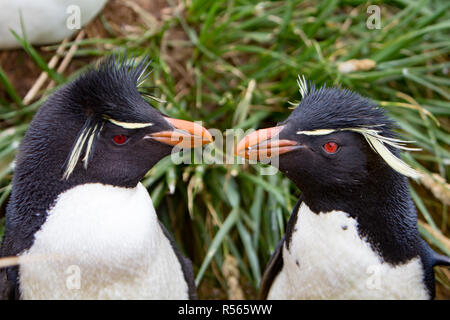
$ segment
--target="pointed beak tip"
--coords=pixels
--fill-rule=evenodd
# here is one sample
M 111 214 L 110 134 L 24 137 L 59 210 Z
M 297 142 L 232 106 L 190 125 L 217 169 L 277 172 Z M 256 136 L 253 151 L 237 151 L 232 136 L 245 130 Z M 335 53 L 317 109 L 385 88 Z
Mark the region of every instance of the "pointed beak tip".
M 253 132 L 244 137 L 238 144 L 235 150 L 235 155 L 248 159 L 261 159 L 269 157 L 269 158 L 289 152 L 300 147 L 297 141 L 284 139 L 280 140 L 278 138 L 279 134 L 285 126 L 278 126 L 270 128 L 262 129 Z
M 213 137 L 206 128 L 205 131 L 202 136 L 202 141 L 203 145 L 208 144 L 214 142 L 214 138 Z

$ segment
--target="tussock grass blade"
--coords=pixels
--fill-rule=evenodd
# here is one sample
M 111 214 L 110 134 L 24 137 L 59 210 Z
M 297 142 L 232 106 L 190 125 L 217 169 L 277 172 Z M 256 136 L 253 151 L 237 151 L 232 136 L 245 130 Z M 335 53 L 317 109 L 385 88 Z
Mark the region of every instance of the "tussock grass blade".
M 238 217 L 239 208 L 234 208 L 230 213 L 225 220 L 223 224 L 216 234 L 209 248 L 197 274 L 195 281 L 197 286 L 198 286 L 209 264 L 222 243 L 224 238 L 237 221 Z
M 419 224 L 418 228 L 421 235 L 423 236 L 430 242 L 441 250 L 447 255 L 450 256 L 450 250 L 443 244 L 431 233 L 423 227 L 420 225 Z
M 165 182 L 160 182 L 153 190 L 151 193 L 151 196 L 153 204 L 157 208 L 163 198 L 166 189 L 166 185 L 163 183 Z
M 8 78 L 4 71 L 0 65 L 0 81 L 3 85 L 6 91 L 11 98 L 18 106 L 22 106 L 22 100 L 19 95 L 16 91 L 13 86 L 8 79 Z
M 27 42 L 25 38 L 22 38 L 13 30 L 10 31 L 22 47 L 30 56 L 39 67 L 40 69 L 44 71 L 54 80 L 59 84 L 64 83 L 65 81 L 64 77 L 52 69 L 48 67 L 47 63 L 45 61 L 33 47 Z
M 450 52 L 450 48 L 444 48 L 446 49 L 437 50 L 420 54 L 405 58 L 394 60 L 386 61 L 379 64 L 375 67 L 379 70 L 389 69 L 401 67 L 408 67 L 424 62 L 428 61 L 428 60 L 440 55 L 444 55 Z
M 253 276 L 255 288 L 259 286 L 261 279 L 261 273 L 257 253 L 255 249 L 252 244 L 251 237 L 249 233 L 245 228 L 243 224 L 239 221 L 237 221 L 237 227 L 242 241 L 244 245 L 246 255 L 249 260 Z
M 264 198 L 263 189 L 261 186 L 257 186 L 252 200 L 252 204 L 250 208 L 250 215 L 253 222 L 253 226 L 252 241 L 254 247 L 258 250 L 259 238 L 261 230 L 261 218 L 263 214 L 262 209 L 263 211 L 263 204 Z
M 246 90 L 243 98 L 239 103 L 236 108 L 236 110 L 233 117 L 233 125 L 238 125 L 240 124 L 247 118 L 252 97 L 253 93 L 254 89 L 255 91 L 256 81 L 253 79 L 251 79 Z
M 273 194 L 278 202 L 283 203 L 283 199 L 284 199 L 282 192 L 277 188 L 272 185 L 260 177 L 251 175 L 245 172 L 240 172 L 240 175 L 245 178 L 250 180 L 257 185 L 261 186 L 263 188 L 270 193 Z
M 144 186 L 149 187 L 153 185 L 158 179 L 166 173 L 173 164 L 170 158 L 170 156 L 168 156 L 160 161 L 147 173 L 146 177 L 143 181 Z
M 412 73 L 408 72 L 406 72 L 405 74 L 404 72 L 404 77 L 413 81 L 436 92 L 448 100 L 450 100 L 450 93 L 426 80 L 423 78 L 419 77 Z
M 370 57 L 377 62 L 385 60 L 392 56 L 396 53 L 402 48 L 408 46 L 411 42 L 416 40 L 423 35 L 441 30 L 450 29 L 450 21 L 445 21 L 440 23 L 409 32 L 397 38 L 393 41 L 388 42 L 384 44 L 382 49 L 375 54 Z
M 422 200 L 417 194 L 413 187 L 410 187 L 411 196 L 422 214 L 427 222 L 433 229 L 438 230 L 438 229 L 430 214 L 426 208 Z
M 12 187 L 13 186 L 9 185 L 2 191 L 0 198 L 0 207 L 3 206 L 3 205 L 10 194 L 11 192 Z

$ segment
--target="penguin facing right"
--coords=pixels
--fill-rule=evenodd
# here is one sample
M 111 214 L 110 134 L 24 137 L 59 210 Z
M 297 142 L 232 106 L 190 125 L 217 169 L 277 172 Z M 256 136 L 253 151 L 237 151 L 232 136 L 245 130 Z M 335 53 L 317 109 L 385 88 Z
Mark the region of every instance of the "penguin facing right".
M 304 78 L 299 81 L 300 91 L 303 97 L 299 105 L 286 120 L 275 127 L 255 131 L 240 141 L 236 150 L 237 154 L 248 159 L 271 161 L 291 180 L 298 186 L 302 194 L 291 215 L 284 236 L 272 256 L 265 271 L 259 293 L 259 299 L 432 299 L 435 295 L 433 266 L 438 265 L 450 266 L 450 259 L 434 252 L 420 236 L 417 227 L 417 213 L 410 195 L 407 177 L 417 178 L 418 174 L 399 158 L 399 150 L 412 150 L 397 138 L 392 130 L 395 123 L 387 117 L 384 111 L 369 100 L 352 91 L 335 88 L 308 88 Z
M 160 223 L 147 190 L 139 181 L 162 158 L 171 154 L 175 146 L 182 148 L 197 147 L 212 141 L 212 137 L 205 128 L 192 122 L 167 117 L 146 103 L 138 91 L 138 86 L 145 78 L 149 63 L 147 57 L 138 62 L 125 56 L 110 58 L 50 96 L 34 117 L 21 144 L 17 155 L 11 196 L 6 211 L 6 226 L 1 249 L 1 257 L 19 256 L 19 265 L 0 270 L 0 298 L 5 299 L 196 299 L 196 292 L 191 261 L 180 253 L 170 235 Z

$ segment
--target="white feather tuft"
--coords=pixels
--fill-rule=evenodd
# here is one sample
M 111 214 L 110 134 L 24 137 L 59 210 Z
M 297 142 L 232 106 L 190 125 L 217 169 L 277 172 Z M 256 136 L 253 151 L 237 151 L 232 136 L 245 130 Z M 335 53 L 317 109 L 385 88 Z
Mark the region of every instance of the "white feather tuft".
M 89 157 L 92 150 L 92 147 L 96 132 L 98 125 L 96 124 L 91 132 L 87 143 L 85 155 L 82 161 L 83 161 L 84 165 L 84 168 L 87 169 Z
M 363 134 L 366 139 L 371 147 L 378 153 L 391 168 L 400 173 L 404 175 L 414 179 L 419 179 L 420 175 L 417 171 L 412 168 L 399 158 L 394 155 L 380 140 L 372 136 L 367 134 Z
M 66 169 L 63 175 L 63 179 L 67 180 L 75 168 L 82 151 L 85 142 L 92 128 L 89 128 L 89 127 L 84 129 L 82 133 L 80 135 L 71 153 L 67 164 Z
M 303 99 L 308 93 L 308 86 L 305 78 L 304 75 L 300 76 L 299 74 L 298 76 L 297 83 L 299 87 L 299 91 Z

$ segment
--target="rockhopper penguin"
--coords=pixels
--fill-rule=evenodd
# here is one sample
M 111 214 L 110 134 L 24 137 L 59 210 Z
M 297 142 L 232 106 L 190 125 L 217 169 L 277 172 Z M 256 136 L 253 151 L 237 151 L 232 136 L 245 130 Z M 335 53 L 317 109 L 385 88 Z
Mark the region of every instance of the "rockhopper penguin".
M 304 77 L 298 81 L 303 100 L 286 120 L 275 127 L 256 131 L 245 137 L 237 146 L 236 153 L 249 159 L 273 159 L 278 156 L 279 169 L 298 186 L 302 194 L 290 217 L 285 234 L 271 258 L 264 274 L 259 294 L 260 299 L 429 299 L 435 295 L 433 265 L 450 265 L 450 259 L 437 254 L 420 238 L 417 228 L 417 214 L 409 193 L 407 176 L 415 178 L 418 174 L 399 158 L 399 149 L 408 150 L 403 141 L 396 138 L 393 132 L 394 123 L 386 117 L 384 110 L 365 98 L 353 92 L 336 88 L 308 88 Z
M 27 131 L 17 155 L 11 196 L 6 211 L 6 227 L 1 249 L 1 256 L 19 256 L 20 265 L 1 270 L 0 277 L 0 298 L 35 299 L 182 299 L 195 298 L 196 293 L 191 262 L 180 253 L 170 235 L 159 222 L 149 194 L 139 181 L 161 159 L 171 153 L 174 146 L 190 148 L 211 142 L 212 138 L 206 129 L 192 122 L 169 118 L 147 104 L 138 91 L 138 87 L 145 78 L 149 60 L 145 58 L 138 62 L 123 55 L 107 60 L 51 95 L 36 114 Z

